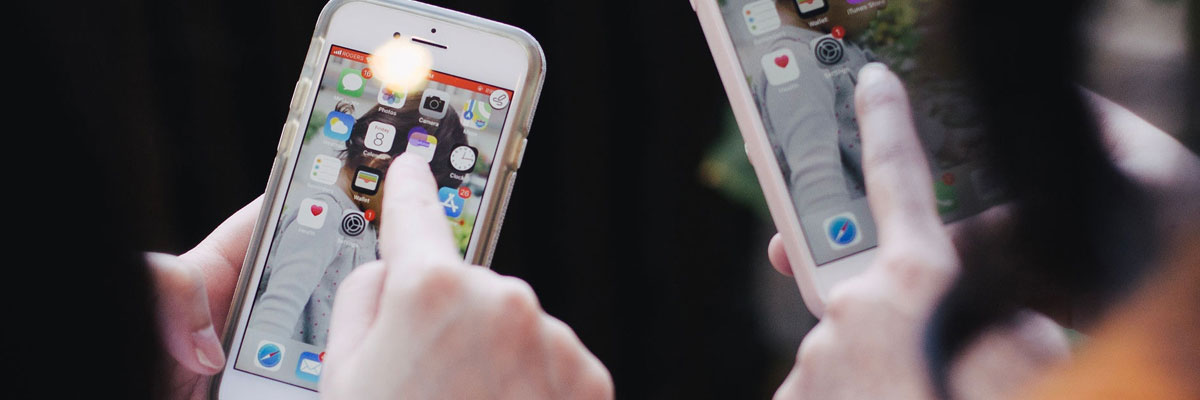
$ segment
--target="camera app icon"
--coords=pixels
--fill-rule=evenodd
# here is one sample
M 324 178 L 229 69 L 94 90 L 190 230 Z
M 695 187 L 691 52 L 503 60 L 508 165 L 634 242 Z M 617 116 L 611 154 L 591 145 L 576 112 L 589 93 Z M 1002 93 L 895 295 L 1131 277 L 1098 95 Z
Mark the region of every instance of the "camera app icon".
M 449 98 L 449 94 L 443 91 L 434 89 L 426 89 L 423 94 L 421 104 L 419 111 L 422 116 L 439 120 L 443 118 L 447 115 L 447 101 Z

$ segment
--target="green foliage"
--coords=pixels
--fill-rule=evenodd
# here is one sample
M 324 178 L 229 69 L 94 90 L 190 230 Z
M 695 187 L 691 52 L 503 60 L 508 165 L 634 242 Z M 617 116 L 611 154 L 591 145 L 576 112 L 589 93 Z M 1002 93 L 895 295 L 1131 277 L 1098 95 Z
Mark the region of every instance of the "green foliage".
M 877 15 L 869 24 L 868 28 L 861 33 L 855 38 L 855 42 L 867 48 L 871 49 L 886 62 L 894 67 L 909 61 L 914 61 L 921 36 L 917 24 L 920 17 L 920 10 L 932 5 L 932 0 L 890 0 L 884 8 L 878 11 Z

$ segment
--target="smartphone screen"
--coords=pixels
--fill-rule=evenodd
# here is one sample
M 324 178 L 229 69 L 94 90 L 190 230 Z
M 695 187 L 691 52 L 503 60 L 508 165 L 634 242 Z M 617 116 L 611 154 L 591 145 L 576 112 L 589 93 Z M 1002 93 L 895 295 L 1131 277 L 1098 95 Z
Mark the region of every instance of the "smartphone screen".
M 315 391 L 320 378 L 333 301 L 338 286 L 355 267 L 380 258 L 378 236 L 380 222 L 387 217 L 381 213 L 385 176 L 391 161 L 403 152 L 415 153 L 429 163 L 439 188 L 438 195 L 460 251 L 465 255 L 507 117 L 513 91 L 432 70 L 423 88 L 405 92 L 392 91 L 374 77 L 367 63 L 368 53 L 332 45 L 292 175 L 288 178 L 283 206 L 250 311 L 249 320 L 234 367 L 239 370 Z
M 999 201 L 1003 193 L 980 163 L 982 126 L 960 80 L 955 79 L 945 60 L 932 56 L 938 30 L 933 0 L 716 0 L 719 6 L 787 188 L 815 262 L 820 266 L 877 246 L 877 234 L 865 194 L 860 136 L 853 97 L 858 72 L 867 62 L 884 62 L 904 80 L 912 100 L 915 122 L 930 161 L 938 210 L 946 222 L 976 214 Z

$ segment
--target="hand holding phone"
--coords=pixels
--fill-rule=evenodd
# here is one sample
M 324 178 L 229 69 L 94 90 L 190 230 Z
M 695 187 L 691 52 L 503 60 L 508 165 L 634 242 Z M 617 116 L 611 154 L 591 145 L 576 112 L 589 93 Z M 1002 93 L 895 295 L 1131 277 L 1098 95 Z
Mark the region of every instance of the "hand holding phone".
M 934 398 L 923 347 L 928 319 L 959 271 L 958 255 L 937 213 L 926 160 L 914 126 L 906 95 L 898 78 L 881 65 L 873 63 L 861 71 L 856 92 L 858 119 L 862 128 L 865 178 L 868 198 L 879 227 L 879 252 L 864 272 L 836 284 L 829 295 L 825 316 L 803 340 L 793 369 L 775 397 L 781 399 Z M 1005 393 L 1032 380 L 1047 367 L 1069 356 L 1069 347 L 1062 330 L 1050 318 L 1026 311 L 1012 324 L 991 332 L 963 354 L 958 370 L 976 372 L 952 375 L 951 388 L 971 388 L 970 396 L 952 392 L 951 397 L 1010 398 L 1015 393 Z M 792 272 L 778 236 L 770 245 L 771 262 L 783 273 Z
M 833 286 L 864 271 L 876 255 L 880 234 L 865 192 L 863 172 L 864 156 L 860 122 L 855 119 L 855 90 L 858 70 L 872 61 L 894 66 L 912 89 L 912 108 L 925 155 L 931 159 L 926 166 L 940 219 L 948 223 L 970 217 L 1004 200 L 1004 192 L 982 160 L 981 125 L 961 80 L 924 55 L 938 54 L 938 32 L 935 6 L 914 0 L 861 1 L 737 0 L 719 1 L 705 0 L 693 2 L 745 141 L 747 153 L 763 191 L 801 293 L 811 313 L 822 316 Z
M 383 226 L 397 226 L 388 220 L 402 217 L 409 210 L 385 207 L 392 195 L 386 171 L 399 158 L 415 158 L 426 164 L 436 184 L 432 192 L 443 227 L 423 234 L 444 236 L 450 249 L 413 247 L 403 257 L 428 258 L 457 254 L 456 264 L 488 265 L 522 156 L 545 70 L 544 52 L 529 34 L 514 27 L 412 1 L 394 0 L 331 0 L 321 14 L 291 102 L 264 201 L 229 314 L 225 345 L 228 362 L 213 384 L 218 399 L 278 399 L 317 398 L 316 390 L 325 379 L 324 357 L 331 330 L 335 294 L 352 272 L 381 258 Z
M 159 334 L 174 364 L 171 368 L 171 398 L 208 398 L 208 377 L 219 372 L 226 359 L 219 337 L 237 281 L 263 198 L 260 196 L 229 217 L 199 244 L 192 249 L 178 256 L 156 253 L 146 254 L 146 262 L 154 277 Z
M 388 194 L 383 213 L 389 216 L 381 231 L 382 260 L 357 268 L 338 289 L 320 391 L 331 398 L 506 398 L 605 399 L 612 397 L 612 381 L 603 365 L 586 349 L 567 325 L 543 312 L 531 288 L 521 280 L 465 264 L 455 248 L 445 222 L 435 183 L 426 162 L 411 154 L 403 154 L 391 166 L 386 181 Z

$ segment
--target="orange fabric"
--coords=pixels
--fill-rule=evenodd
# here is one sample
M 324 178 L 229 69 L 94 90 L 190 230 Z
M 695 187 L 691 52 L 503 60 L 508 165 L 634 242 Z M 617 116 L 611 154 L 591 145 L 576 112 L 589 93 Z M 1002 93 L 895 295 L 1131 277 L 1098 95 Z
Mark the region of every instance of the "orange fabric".
M 1193 235 L 1167 268 L 1152 276 L 1141 289 L 1116 308 L 1102 324 L 1072 363 L 1051 373 L 1024 398 L 1033 400 L 1092 399 L 1131 399 L 1200 400 L 1200 235 Z

